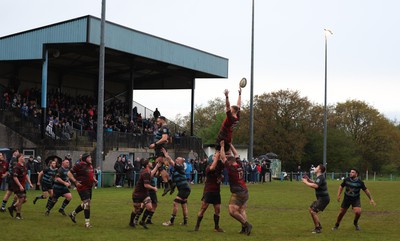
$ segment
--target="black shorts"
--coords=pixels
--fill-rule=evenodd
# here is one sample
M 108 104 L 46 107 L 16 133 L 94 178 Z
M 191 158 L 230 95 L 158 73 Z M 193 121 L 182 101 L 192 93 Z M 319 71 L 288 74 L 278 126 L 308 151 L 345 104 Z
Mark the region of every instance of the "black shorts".
M 319 198 L 310 205 L 310 207 L 313 211 L 317 213 L 324 210 L 329 203 L 330 202 L 330 198 L 329 197 L 325 197 L 323 198 Z
M 158 199 L 156 193 L 157 192 L 151 191 L 149 191 L 149 195 L 151 199 L 152 204 L 157 204 L 158 203 Z
M 81 199 L 81 201 L 87 200 L 92 198 L 92 189 L 87 189 L 79 191 L 78 192 L 78 193 Z
M 359 196 L 358 198 L 350 198 L 346 196 L 345 196 L 342 202 L 341 207 L 342 208 L 347 209 L 351 206 L 353 207 L 351 208 L 357 207 L 361 207 L 361 204 Z
M 191 192 L 191 190 L 192 189 L 188 188 L 184 187 L 186 188 L 184 188 L 179 189 L 178 187 L 178 192 L 177 196 L 184 200 L 188 198 Z
M 13 193 L 19 198 L 26 198 L 26 190 L 22 191 L 18 190 Z
M 54 188 L 53 191 L 54 189 L 53 199 L 57 199 L 65 194 L 70 193 L 69 189 L 66 187 L 64 188 Z
M 140 197 L 132 197 L 133 203 L 145 203 L 146 199 L 149 200 L 149 196 L 142 196 Z M 148 203 L 147 201 L 146 203 Z
M 204 193 L 202 199 L 200 199 L 206 203 L 213 204 L 221 204 L 221 197 L 220 192 L 208 192 Z
M 167 151 L 166 147 L 163 145 L 156 145 L 155 148 L 155 156 L 156 158 L 161 157 L 165 157 L 163 151 L 162 153 L 162 148 L 163 148 Z
M 8 187 L 7 186 L 8 191 L 10 191 L 14 192 L 14 187 L 13 189 L 14 183 L 13 178 L 11 177 L 7 177 L 7 180 L 6 180 Z
M 49 190 L 53 189 L 53 185 L 48 183 L 42 182 L 41 184 L 41 188 L 43 192 L 47 192 Z

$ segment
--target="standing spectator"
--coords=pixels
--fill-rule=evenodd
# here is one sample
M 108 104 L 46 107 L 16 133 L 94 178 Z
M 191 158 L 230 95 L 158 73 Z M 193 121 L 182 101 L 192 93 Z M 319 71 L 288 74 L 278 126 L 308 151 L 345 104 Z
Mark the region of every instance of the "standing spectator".
M 134 169 L 134 185 L 135 183 L 139 178 L 141 167 L 141 160 L 138 156 L 134 161 L 133 163 Z
M 134 171 L 134 167 L 131 162 L 131 161 L 128 160 L 126 165 L 125 166 L 125 173 L 128 184 L 128 187 L 131 188 L 133 187 Z
M 92 188 L 94 184 L 97 184 L 97 181 L 94 176 L 94 169 L 92 165 L 92 159 L 89 153 L 84 153 L 80 162 L 71 169 L 68 173 L 69 180 L 74 183 L 77 188 L 77 190 L 82 202 L 74 211 L 69 214 L 69 216 L 74 223 L 76 223 L 76 216 L 79 212 L 84 211 L 85 221 L 85 228 L 91 228 L 92 226 L 90 223 L 90 205 L 92 197 Z
M 265 183 L 266 182 L 265 180 L 265 176 L 267 172 L 268 168 L 266 162 L 267 161 L 263 161 L 261 165 L 260 177 L 260 181 L 261 183 Z
M 97 167 L 95 170 L 95 174 L 96 180 L 99 180 L 101 176 L 101 168 L 102 167 L 98 166 Z M 96 190 L 98 186 L 102 184 L 98 182 L 96 186 L 95 187 Z
M 121 179 L 121 175 L 123 172 L 124 168 L 122 164 L 122 156 L 118 156 L 116 161 L 114 165 L 114 169 L 116 173 L 116 176 L 115 185 L 117 188 L 121 187 L 120 184 Z
M 185 167 L 186 178 L 189 183 L 193 184 L 191 178 L 191 174 L 193 170 L 193 168 L 191 163 L 192 162 L 187 159 L 185 163 L 186 164 Z
M 154 116 L 155 121 L 160 115 L 161 115 L 158 109 L 159 108 L 156 108 L 153 114 Z
M 38 180 L 39 174 L 43 169 L 43 165 L 41 161 L 41 157 L 40 156 L 36 156 L 38 157 L 34 160 L 34 172 L 37 174 L 35 174 L 37 178 L 36 180 Z M 40 185 L 36 185 L 35 190 L 40 190 Z
M 120 184 L 118 184 L 122 187 L 124 187 L 125 180 L 126 176 L 125 172 L 126 168 L 127 160 L 126 155 L 123 155 L 121 159 L 121 167 L 122 171 L 121 175 Z
M 26 163 L 27 171 L 28 169 L 28 174 L 30 175 L 30 179 L 32 183 L 37 185 L 38 176 L 35 170 L 35 164 L 32 154 L 28 159 Z
M 250 164 L 250 178 L 249 182 L 253 184 L 256 182 L 257 171 L 257 167 L 255 163 L 253 162 L 255 161 L 251 161 Z

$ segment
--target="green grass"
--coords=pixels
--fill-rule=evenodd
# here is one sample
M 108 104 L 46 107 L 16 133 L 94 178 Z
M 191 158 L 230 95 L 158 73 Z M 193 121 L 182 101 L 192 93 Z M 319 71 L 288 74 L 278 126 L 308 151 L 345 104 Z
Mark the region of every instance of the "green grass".
M 280 240 L 284 241 L 291 240 L 307 241 L 314 240 L 357 240 L 370 241 L 400 240 L 400 207 L 399 203 L 400 191 L 400 182 L 365 182 L 378 205 L 374 208 L 370 205 L 365 194 L 362 194 L 362 201 L 363 213 L 360 220 L 361 231 L 356 232 L 352 224 L 353 214 L 350 209 L 343 220 L 338 232 L 334 232 L 330 230 L 334 224 L 341 204 L 336 201 L 336 194 L 340 181 L 329 181 L 329 189 L 331 196 L 331 202 L 325 211 L 319 215 L 323 226 L 323 233 L 316 235 L 311 233 L 313 225 L 307 209 L 311 202 L 315 199 L 313 190 L 307 187 L 300 182 L 283 182 L 275 181 L 271 183 L 249 185 L 250 197 L 247 212 L 249 222 L 253 224 L 253 230 L 250 236 L 239 235 L 240 224 L 228 215 L 227 203 L 230 195 L 228 186 L 222 187 L 222 205 L 220 226 L 225 229 L 225 233 L 213 233 L 213 210 L 210 206 L 205 215 L 199 232 L 192 231 L 194 227 L 202 193 L 202 185 L 192 185 L 192 193 L 189 199 L 189 226 L 179 226 L 182 219 L 182 213 L 180 209 L 176 219 L 176 225 L 172 227 L 164 227 L 160 224 L 169 219 L 172 207 L 173 196 L 159 197 L 159 206 L 153 218 L 154 225 L 150 225 L 148 230 L 138 227 L 133 229 L 128 226 L 129 216 L 132 208 L 131 199 L 132 190 L 125 188 L 105 188 L 94 190 L 93 196 L 91 218 L 93 228 L 89 230 L 85 229 L 83 213 L 77 215 L 77 224 L 72 223 L 68 217 L 61 216 L 57 211 L 62 199 L 56 205 L 49 217 L 44 216 L 45 201 L 40 199 L 36 205 L 32 204 L 33 197 L 40 194 L 38 191 L 28 191 L 29 201 L 23 207 L 22 214 L 25 220 L 16 220 L 11 218 L 8 213 L 0 213 L 0 225 L 3 237 L 20 240 L 157 240 Z M 73 200 L 67 208 L 68 213 L 79 204 L 79 197 L 76 191 L 72 191 Z M 0 195 L 4 195 L 4 191 L 0 191 Z

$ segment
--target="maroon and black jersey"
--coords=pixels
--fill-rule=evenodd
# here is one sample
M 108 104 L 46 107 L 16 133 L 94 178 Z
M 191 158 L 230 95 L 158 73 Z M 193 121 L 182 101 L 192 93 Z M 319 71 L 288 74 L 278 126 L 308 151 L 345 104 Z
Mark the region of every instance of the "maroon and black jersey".
M 79 188 L 77 186 L 77 192 L 84 190 L 91 189 L 93 186 L 95 182 L 94 175 L 94 170 L 92 164 L 90 164 L 85 161 L 81 161 L 75 165 L 74 166 L 70 171 L 74 174 L 76 179 L 81 185 Z
M 8 162 L 4 160 L 5 161 L 0 161 L 0 177 L 8 171 Z
M 134 190 L 132 196 L 134 198 L 144 198 L 148 196 L 149 196 L 148 190 L 145 186 L 145 184 L 147 184 L 151 185 L 151 176 L 149 171 L 145 169 L 140 173 L 140 176 L 137 182 Z
M 223 122 L 217 137 L 217 144 L 218 144 L 223 140 L 229 144 L 230 143 L 232 143 L 232 137 L 233 129 L 239 121 L 240 119 L 240 110 L 237 112 L 236 117 L 233 116 L 231 110 L 230 110 L 226 112 L 226 117 Z
M 214 170 L 210 170 L 210 166 L 212 165 L 208 165 L 205 172 L 206 174 L 206 179 L 204 189 L 204 193 L 211 192 L 220 192 L 220 187 L 222 176 L 224 166 L 221 161 L 218 161 L 218 162 Z
M 244 178 L 244 171 L 241 163 L 236 162 L 230 163 L 227 160 L 225 163 L 225 167 L 227 168 L 229 180 L 230 188 L 231 193 L 239 193 L 245 191 L 247 191 L 247 187 Z
M 26 179 L 27 175 L 27 169 L 25 165 L 23 164 L 17 163 L 17 164 L 13 169 L 13 177 L 17 177 L 17 178 L 22 186 L 25 188 Z M 19 190 L 19 186 L 15 185 L 14 190 L 15 188 L 15 191 Z

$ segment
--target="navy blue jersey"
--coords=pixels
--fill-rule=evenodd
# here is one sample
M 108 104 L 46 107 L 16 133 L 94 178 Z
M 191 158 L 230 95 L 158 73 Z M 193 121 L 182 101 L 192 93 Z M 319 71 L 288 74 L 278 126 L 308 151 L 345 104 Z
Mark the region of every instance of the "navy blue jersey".
M 69 178 L 67 174 L 68 174 L 69 170 L 68 168 L 60 167 L 58 170 L 56 175 L 54 176 L 59 178 L 65 182 L 69 182 Z M 59 189 L 67 187 L 63 184 L 64 183 L 58 182 L 55 178 L 54 182 L 54 186 L 53 186 L 55 189 Z
M 55 175 L 57 174 L 57 170 L 59 169 L 55 168 L 57 169 L 52 169 L 51 167 L 47 167 L 44 171 L 43 169 L 42 183 L 53 185 Z
M 345 178 L 341 184 L 342 187 L 345 187 L 345 196 L 353 198 L 359 198 L 360 196 L 360 192 L 361 188 L 364 192 L 367 188 L 362 180 L 361 182 L 361 180 L 359 178 L 355 178 L 353 179 L 349 177 L 347 178 Z
M 172 175 L 173 175 L 173 178 L 172 178 L 176 185 L 179 191 L 180 188 L 190 188 L 186 178 L 186 174 L 183 165 L 180 165 L 175 163 Z
M 154 142 L 156 142 L 160 140 L 164 134 L 167 134 L 169 138 L 169 130 L 167 125 L 164 125 L 160 127 L 157 132 L 154 138 Z

